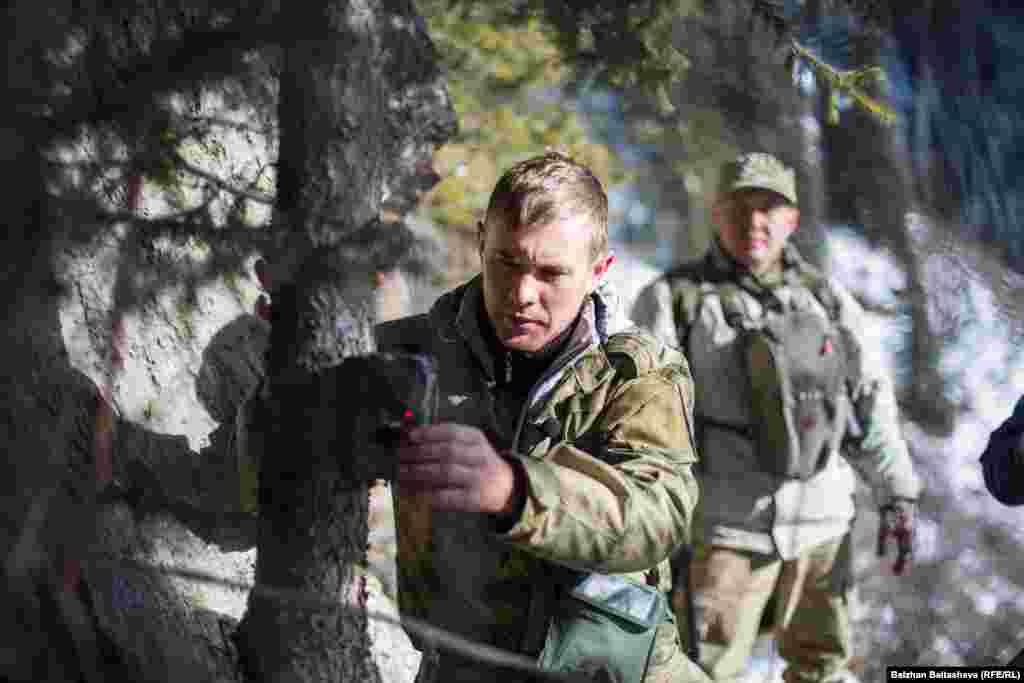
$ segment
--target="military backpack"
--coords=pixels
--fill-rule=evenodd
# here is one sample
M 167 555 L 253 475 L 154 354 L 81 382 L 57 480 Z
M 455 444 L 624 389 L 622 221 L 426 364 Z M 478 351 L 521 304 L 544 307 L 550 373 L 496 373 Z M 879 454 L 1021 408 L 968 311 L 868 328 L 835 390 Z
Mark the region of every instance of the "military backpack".
M 673 284 L 681 345 L 689 353 L 689 334 L 709 294 L 718 295 L 727 324 L 737 332 L 746 386 L 726 389 L 743 392 L 749 399 L 750 424 L 727 423 L 703 413 L 698 404 L 696 418 L 698 431 L 707 426 L 733 431 L 752 441 L 764 470 L 782 478 L 806 480 L 819 472 L 838 449 L 844 436 L 857 428 L 848 392 L 856 385 L 860 370 L 860 346 L 847 328 L 839 324 L 839 303 L 827 280 L 816 272 L 801 269 L 797 277 L 827 313 L 823 316 L 817 311 L 786 306 L 769 289 L 748 288 L 734 281 L 707 282 L 699 271 Z M 741 299 L 746 293 L 760 303 L 763 314 L 752 317 Z

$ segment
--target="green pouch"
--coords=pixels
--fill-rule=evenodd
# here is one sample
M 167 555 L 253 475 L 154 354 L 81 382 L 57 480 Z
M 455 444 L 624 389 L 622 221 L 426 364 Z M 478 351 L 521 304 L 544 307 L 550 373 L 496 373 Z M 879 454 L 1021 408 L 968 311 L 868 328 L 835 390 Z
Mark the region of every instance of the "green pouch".
M 674 619 L 665 595 L 655 588 L 637 584 L 613 575 L 589 574 L 584 576 L 557 601 L 538 662 L 541 668 L 555 672 L 578 673 L 596 680 L 624 683 L 639 683 L 643 680 L 653 648 L 658 625 Z

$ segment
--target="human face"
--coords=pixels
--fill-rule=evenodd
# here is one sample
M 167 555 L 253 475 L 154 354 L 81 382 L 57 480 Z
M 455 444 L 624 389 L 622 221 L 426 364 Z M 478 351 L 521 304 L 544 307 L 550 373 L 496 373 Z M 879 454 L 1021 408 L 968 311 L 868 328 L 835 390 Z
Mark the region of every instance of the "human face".
M 591 225 L 587 219 L 572 218 L 541 225 L 509 226 L 507 219 L 490 218 L 486 226 L 481 226 L 480 246 L 482 262 L 484 300 L 486 311 L 500 341 L 506 348 L 530 352 L 538 351 L 565 330 L 573 322 L 585 299 L 597 286 L 613 260 L 611 256 L 603 255 L 595 259 L 590 254 Z
M 735 192 L 720 200 L 714 207 L 713 217 L 718 227 L 721 244 L 729 255 L 756 275 L 770 271 L 780 262 L 783 248 L 798 225 L 799 211 L 778 194 L 767 190 L 753 189 Z

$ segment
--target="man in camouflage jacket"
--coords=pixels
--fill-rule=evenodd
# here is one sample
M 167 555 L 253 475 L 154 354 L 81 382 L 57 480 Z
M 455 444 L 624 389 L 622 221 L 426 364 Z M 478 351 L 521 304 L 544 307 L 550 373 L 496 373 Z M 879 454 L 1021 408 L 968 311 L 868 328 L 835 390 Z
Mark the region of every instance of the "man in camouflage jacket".
M 481 642 L 535 657 L 543 646 L 551 605 L 540 598 L 569 570 L 617 575 L 639 584 L 669 588 L 668 554 L 686 541 L 698 490 L 690 469 L 696 458 L 690 437 L 692 386 L 684 357 L 637 330 L 612 335 L 623 326 L 598 287 L 612 260 L 607 249 L 607 200 L 599 182 L 587 169 L 553 152 L 515 165 L 499 180 L 480 228 L 482 275 L 441 297 L 428 313 L 379 325 L 378 348 L 431 353 L 439 362 L 440 422 L 408 431 L 400 448 L 395 500 L 398 538 L 399 600 L 403 612 Z M 644 681 L 693 681 L 707 678 L 681 651 L 676 626 L 669 621 L 658 626 Z M 523 680 L 528 677 L 442 650 L 434 661 L 432 679 L 446 682 Z
M 787 478 L 772 470 L 753 433 L 752 390 L 742 343 L 748 324 L 767 324 L 775 317 L 804 311 L 834 319 L 842 335 L 864 350 L 862 309 L 844 288 L 812 269 L 787 242 L 799 223 L 794 172 L 769 154 L 745 154 L 723 168 L 713 218 L 718 228 L 717 238 L 702 259 L 676 268 L 643 289 L 634 306 L 631 318 L 686 354 L 696 383 L 695 418 L 699 438 L 701 503 L 694 531 L 701 546 L 689 568 L 693 615 L 685 614 L 687 600 L 676 599 L 681 623 L 692 617 L 702 665 L 715 680 L 735 679 L 744 673 L 768 599 L 774 595 L 776 637 L 788 681 L 822 681 L 836 674 L 849 659 L 851 644 L 848 613 L 848 534 L 854 513 L 852 465 L 871 485 L 883 510 L 884 531 L 900 540 L 903 553 L 909 552 L 915 499 L 920 489 L 900 430 L 893 392 L 876 359 L 862 359 L 859 376 L 847 381 L 848 392 L 839 397 L 850 402 L 856 428 L 844 433 L 840 458 L 831 453 L 809 478 Z

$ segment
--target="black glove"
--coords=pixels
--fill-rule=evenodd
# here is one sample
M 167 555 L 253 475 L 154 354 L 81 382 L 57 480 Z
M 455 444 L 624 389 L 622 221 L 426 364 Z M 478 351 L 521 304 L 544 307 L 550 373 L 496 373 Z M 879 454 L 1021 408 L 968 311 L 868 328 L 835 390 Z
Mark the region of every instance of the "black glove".
M 903 574 L 907 567 L 913 551 L 913 542 L 916 511 L 916 502 L 912 500 L 903 498 L 896 498 L 880 509 L 880 522 L 878 536 L 877 554 L 880 558 L 886 555 L 888 538 L 896 540 L 897 555 L 893 570 L 896 574 Z

